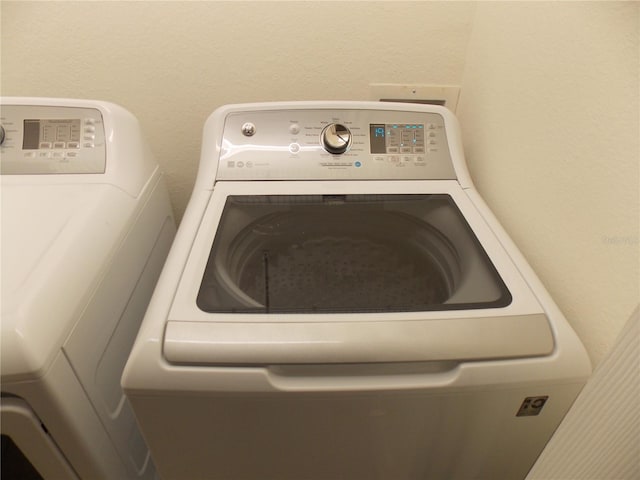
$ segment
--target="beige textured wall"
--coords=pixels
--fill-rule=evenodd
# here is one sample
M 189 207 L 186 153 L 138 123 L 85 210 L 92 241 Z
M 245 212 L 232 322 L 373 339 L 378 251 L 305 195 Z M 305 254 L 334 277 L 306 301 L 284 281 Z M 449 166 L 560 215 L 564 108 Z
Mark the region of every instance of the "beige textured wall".
M 579 2 L 522 3 L 478 3 L 468 53 L 458 112 L 464 132 L 465 150 L 471 174 L 480 192 L 521 249 L 587 347 L 594 364 L 600 362 L 640 299 L 639 258 L 640 243 L 639 100 L 639 3 Z
M 459 109 L 470 168 L 478 188 L 527 257 L 582 338 L 595 362 L 601 359 L 639 299 L 638 152 L 638 4 L 602 2 L 485 3 L 439 2 L 18 2 L 1 1 L 1 94 L 8 95 L 96 98 L 120 103 L 138 116 L 168 179 L 176 214 L 183 213 L 196 174 L 202 126 L 208 114 L 219 105 L 236 102 L 311 99 L 368 99 L 368 83 L 423 83 L 463 85 Z
M 176 213 L 181 217 L 195 179 L 204 119 L 218 106 L 231 103 L 280 100 L 368 100 L 368 83 L 434 82 L 440 84 L 460 84 L 474 9 L 472 4 L 381 2 L 72 2 L 16 2 L 0 1 L 2 17 L 1 58 L 2 65 L 1 94 L 8 95 L 94 98 L 116 102 L 131 110 L 139 119 L 169 180 L 169 187 Z

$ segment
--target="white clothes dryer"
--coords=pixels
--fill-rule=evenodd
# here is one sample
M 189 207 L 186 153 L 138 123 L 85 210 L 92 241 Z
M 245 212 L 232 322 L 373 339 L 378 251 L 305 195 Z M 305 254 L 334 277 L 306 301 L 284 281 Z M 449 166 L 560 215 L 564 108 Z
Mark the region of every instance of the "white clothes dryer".
M 1 98 L 1 105 L 1 320 L 1 382 L 2 478 L 115 479 L 154 478 L 155 470 L 120 385 L 120 376 L 176 230 L 162 173 L 143 139 L 139 124 L 129 112 L 116 105 L 98 101 L 36 98 Z
M 162 478 L 263 479 L 522 479 L 573 402 L 591 370 L 584 347 L 524 259 L 475 190 L 466 169 L 457 121 L 444 107 L 385 103 L 335 102 L 292 102 L 227 106 L 216 110 L 205 123 L 200 168 L 193 194 L 126 367 L 122 382 Z

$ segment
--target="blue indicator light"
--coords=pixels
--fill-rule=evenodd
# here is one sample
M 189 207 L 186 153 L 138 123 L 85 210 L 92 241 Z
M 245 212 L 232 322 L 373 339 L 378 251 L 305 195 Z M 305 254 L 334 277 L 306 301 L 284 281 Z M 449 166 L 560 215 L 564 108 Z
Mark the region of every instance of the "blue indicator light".
M 393 128 L 398 128 L 398 125 L 393 125 Z
M 362 165 L 360 161 L 357 161 L 353 164 L 357 167 L 361 167 L 361 165 Z
M 420 129 L 424 128 L 424 126 L 422 125 L 418 125 L 419 130 Z
M 374 133 L 375 137 L 384 137 L 385 135 L 385 129 L 382 127 L 376 127 Z

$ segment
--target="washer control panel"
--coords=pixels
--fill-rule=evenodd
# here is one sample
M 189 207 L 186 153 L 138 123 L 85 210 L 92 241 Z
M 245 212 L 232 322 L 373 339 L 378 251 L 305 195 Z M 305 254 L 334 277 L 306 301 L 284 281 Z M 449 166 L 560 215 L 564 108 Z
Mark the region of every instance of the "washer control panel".
M 222 180 L 300 179 L 456 179 L 448 145 L 444 119 L 439 113 L 427 112 L 384 110 L 283 109 L 234 112 L 228 114 L 224 120 L 216 178 Z
M 0 149 L 0 170 L 2 174 L 57 174 L 104 173 L 106 164 L 106 155 L 105 134 L 102 115 L 99 110 L 90 108 L 27 105 L 2 105 L 0 117 L 1 122 Z

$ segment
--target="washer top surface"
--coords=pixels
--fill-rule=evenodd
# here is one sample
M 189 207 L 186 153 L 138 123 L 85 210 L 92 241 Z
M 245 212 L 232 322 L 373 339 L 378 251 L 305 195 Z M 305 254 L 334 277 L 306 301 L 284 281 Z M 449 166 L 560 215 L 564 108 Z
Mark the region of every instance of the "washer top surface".
M 197 219 L 185 235 L 194 236 L 169 309 L 166 325 L 162 327 L 164 358 L 173 363 L 318 363 L 452 360 L 546 355 L 554 349 L 553 335 L 545 312 L 493 230 L 468 193 L 471 186 L 465 166 L 456 118 L 444 107 L 352 102 L 296 102 L 279 104 L 225 106 L 213 113 L 205 125 L 200 170 L 189 212 Z
M 2 381 L 40 376 L 63 343 L 93 291 L 116 245 L 121 241 L 135 206 L 135 201 L 119 189 L 109 185 L 76 185 L 25 186 L 7 185 L 2 187 L 1 275 Z
M 2 173 L 0 177 L 1 213 L 1 373 L 3 382 L 42 376 L 77 320 L 106 268 L 113 252 L 133 220 L 132 216 L 147 184 L 157 171 L 157 166 L 143 140 L 137 120 L 129 112 L 114 104 L 89 100 L 4 97 L 1 101 L 2 143 L 0 148 Z
M 218 182 L 193 232 L 194 236 L 173 293 L 167 296 L 171 304 L 162 329 L 163 355 L 170 363 L 310 363 L 454 360 L 548 355 L 554 348 L 553 334 L 542 306 L 474 204 L 456 181 L 290 182 Z M 366 302 L 367 286 L 376 291 L 376 301 Z M 348 217 L 335 224 L 331 212 Z M 318 258 L 304 258 L 308 252 Z

